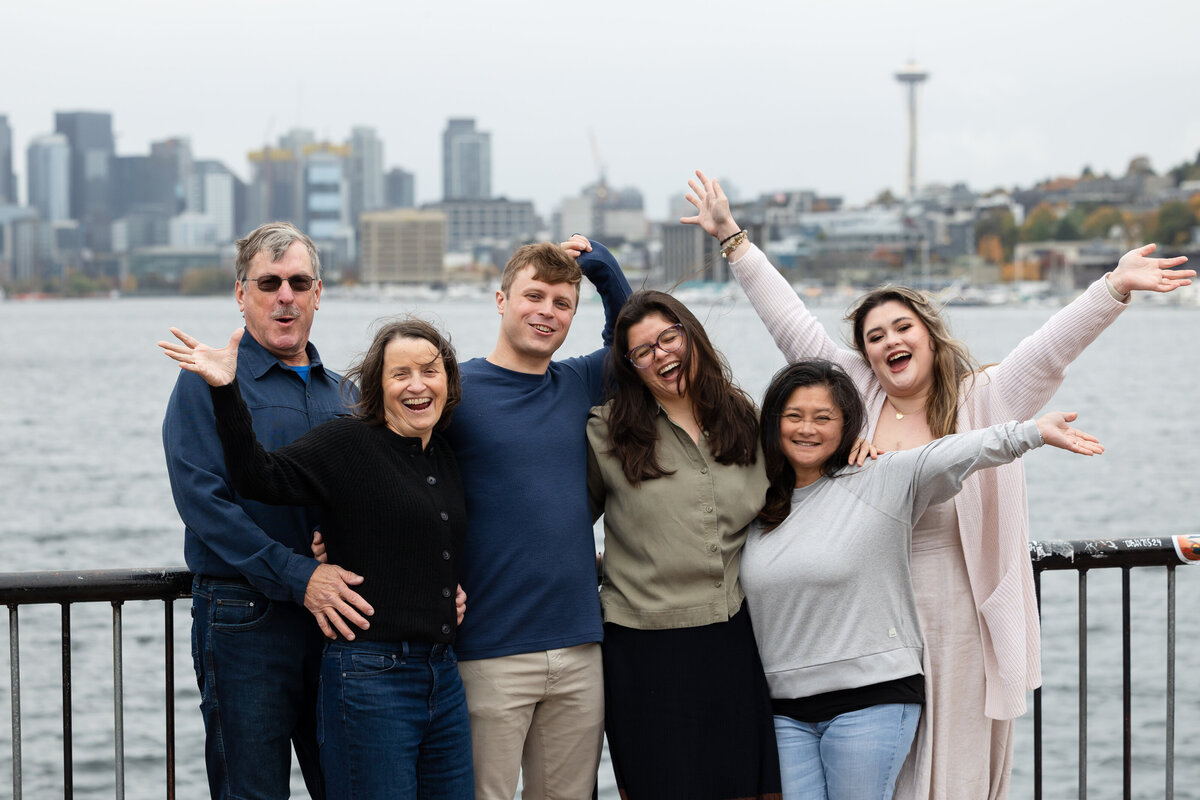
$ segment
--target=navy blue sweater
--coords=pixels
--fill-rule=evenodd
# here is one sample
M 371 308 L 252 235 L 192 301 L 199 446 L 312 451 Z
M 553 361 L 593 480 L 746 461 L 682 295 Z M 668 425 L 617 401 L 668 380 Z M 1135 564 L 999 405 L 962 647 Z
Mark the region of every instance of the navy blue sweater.
M 604 401 L 603 366 L 617 314 L 631 290 L 614 258 L 605 247 L 593 241 L 593 250 L 577 260 L 586 277 L 596 286 L 605 306 L 606 324 L 601 337 L 604 347 L 586 356 L 552 362 L 544 375 L 513 372 L 479 358 L 462 363 L 463 398 L 446 433 L 458 459 L 467 495 L 469 524 L 463 564 L 462 584 L 468 596 L 468 610 L 455 647 L 460 659 L 481 659 L 567 647 L 603 640 L 593 533 L 586 483 L 587 447 L 585 426 L 590 408 Z

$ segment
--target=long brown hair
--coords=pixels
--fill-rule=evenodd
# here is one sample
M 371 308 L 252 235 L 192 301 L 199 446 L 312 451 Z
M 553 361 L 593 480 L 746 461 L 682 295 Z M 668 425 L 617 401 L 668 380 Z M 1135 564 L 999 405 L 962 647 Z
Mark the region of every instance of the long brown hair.
M 382 383 L 386 347 L 395 339 L 408 338 L 424 340 L 432 344 L 443 361 L 447 382 L 447 398 L 441 415 L 434 430 L 443 431 L 450 423 L 453 411 L 461 401 L 462 387 L 455 351 L 448 338 L 430 323 L 415 317 L 408 317 L 386 323 L 376 333 L 368 351 L 346 372 L 342 388 L 344 393 L 357 382 L 360 397 L 352 407 L 355 416 L 374 426 L 386 425 L 386 419 Z
M 863 429 L 866 416 L 862 400 L 852 380 L 839 366 L 823 359 L 806 359 L 784 367 L 775 374 L 764 396 L 760 417 L 760 434 L 764 457 L 764 464 L 769 483 L 764 506 L 757 516 L 767 532 L 777 527 L 790 513 L 792 494 L 796 484 L 796 474 L 781 445 L 781 425 L 783 409 L 796 389 L 812 386 L 825 386 L 842 416 L 842 432 L 838 447 L 821 467 L 822 474 L 831 477 L 848 463 L 850 454 Z
M 909 308 L 926 327 L 933 343 L 934 357 L 933 383 L 925 407 L 927 421 L 934 436 L 939 438 L 956 432 L 960 387 L 963 380 L 980 369 L 965 345 L 951 336 L 946 323 L 933 301 L 924 293 L 902 286 L 884 286 L 871 291 L 862 297 L 846 317 L 852 323 L 854 344 L 859 353 L 866 359 L 864 335 L 865 320 L 870 311 L 888 302 L 895 301 Z
M 630 295 L 618 316 L 608 362 L 612 403 L 608 427 L 609 451 L 620 460 L 624 475 L 631 485 L 670 474 L 658 461 L 656 451 L 658 437 L 655 421 L 658 411 L 658 403 L 625 355 L 629 349 L 629 329 L 652 313 L 658 313 L 671 322 L 681 324 L 686 345 L 681 355 L 680 376 L 715 459 L 722 464 L 752 465 L 756 460 L 757 418 L 753 402 L 747 394 L 733 383 L 731 371 L 726 361 L 711 343 L 701 323 L 683 304 L 671 295 L 659 291 L 643 290 Z

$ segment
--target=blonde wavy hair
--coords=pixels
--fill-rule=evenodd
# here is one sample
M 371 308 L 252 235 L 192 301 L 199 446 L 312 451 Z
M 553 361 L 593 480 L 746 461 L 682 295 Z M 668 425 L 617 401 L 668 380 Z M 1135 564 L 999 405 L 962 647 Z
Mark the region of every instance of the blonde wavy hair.
M 963 380 L 976 374 L 981 368 L 964 344 L 952 337 L 936 303 L 925 293 L 904 286 L 883 286 L 864 295 L 845 317 L 853 325 L 853 341 L 858 352 L 866 358 L 864 335 L 865 320 L 870 311 L 888 302 L 896 301 L 910 309 L 928 330 L 933 344 L 934 358 L 933 384 L 925 406 L 927 421 L 933 434 L 938 438 L 956 432 L 959 401 Z

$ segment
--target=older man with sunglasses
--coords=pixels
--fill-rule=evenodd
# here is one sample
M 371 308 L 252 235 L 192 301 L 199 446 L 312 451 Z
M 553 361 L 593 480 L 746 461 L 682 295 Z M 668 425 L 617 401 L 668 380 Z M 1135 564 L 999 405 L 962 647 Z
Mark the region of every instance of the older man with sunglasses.
M 206 732 L 206 761 L 212 798 L 288 797 L 290 778 L 290 750 L 293 745 L 311 798 L 325 798 L 317 746 L 315 709 L 323 634 L 354 639 L 352 625 L 365 629 L 371 608 L 351 587 L 360 577 L 333 565 L 319 565 L 308 549 L 313 530 L 320 524 L 313 508 L 270 506 L 241 498 L 229 485 L 207 384 L 197 374 L 181 371 L 163 421 L 164 448 L 175 503 L 185 526 L 185 560 L 194 574 L 192 648 Z M 322 290 L 317 250 L 310 239 L 290 223 L 266 223 L 238 242 L 235 295 L 247 329 L 238 351 L 238 377 L 258 438 L 268 450 L 281 447 L 342 412 L 354 396 L 341 392 L 341 377 L 324 367 L 309 335 Z

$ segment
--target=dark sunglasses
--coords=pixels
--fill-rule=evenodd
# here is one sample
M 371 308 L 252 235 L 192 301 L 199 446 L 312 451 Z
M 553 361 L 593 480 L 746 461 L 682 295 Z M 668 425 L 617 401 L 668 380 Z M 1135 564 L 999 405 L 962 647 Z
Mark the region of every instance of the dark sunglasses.
M 255 282 L 259 290 L 265 293 L 275 293 L 280 289 L 284 279 L 276 275 L 268 275 L 253 279 L 243 279 L 247 282 Z M 305 292 L 311 290 L 314 283 L 314 278 L 303 275 L 293 275 L 286 279 L 293 292 Z

